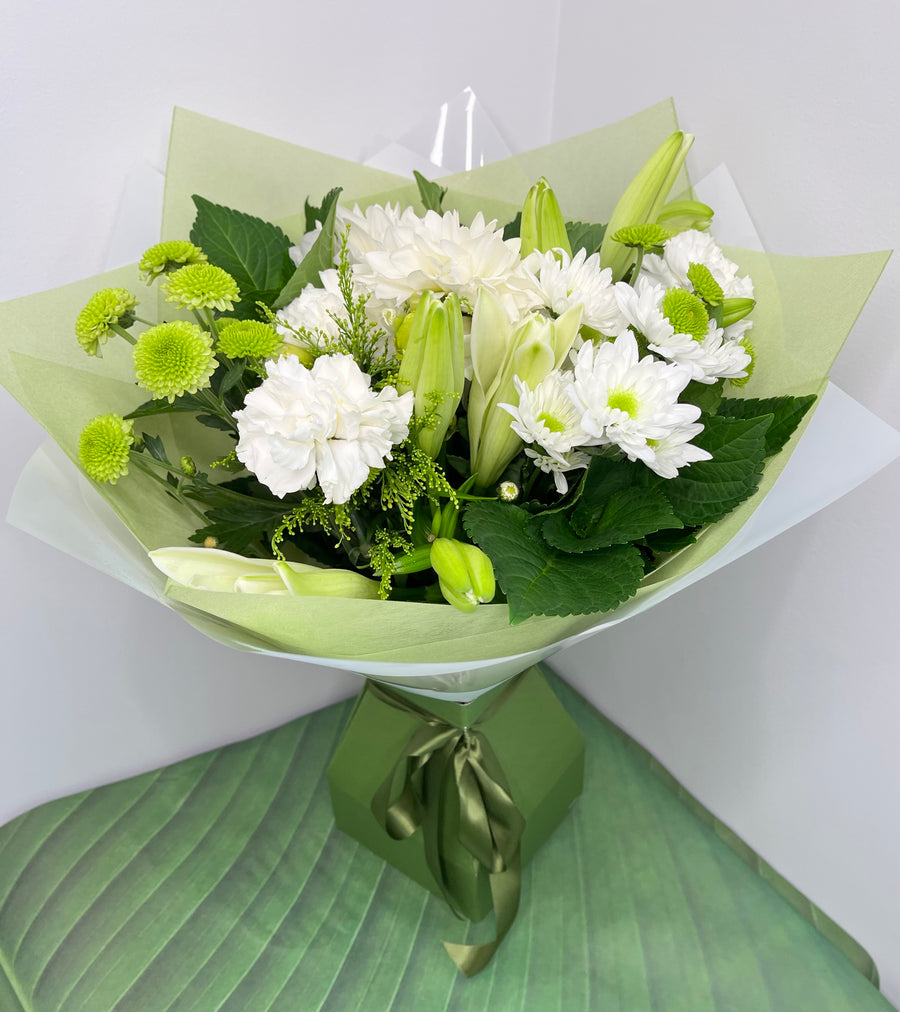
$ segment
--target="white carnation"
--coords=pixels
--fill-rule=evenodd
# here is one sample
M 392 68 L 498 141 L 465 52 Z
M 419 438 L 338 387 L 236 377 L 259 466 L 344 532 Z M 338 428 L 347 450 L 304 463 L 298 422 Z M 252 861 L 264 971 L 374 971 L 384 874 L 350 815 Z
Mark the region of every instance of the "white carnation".
M 407 438 L 413 406 L 413 393 L 400 395 L 390 386 L 376 393 L 371 388 L 371 380 L 349 355 L 329 355 L 318 357 L 310 370 L 304 367 L 293 355 L 267 362 L 267 379 L 246 397 L 244 409 L 235 413 L 238 426 L 237 456 L 277 497 L 321 485 L 326 502 L 345 503 L 367 478 L 371 468 L 383 469 L 386 459 L 391 459 L 392 447 Z
M 347 318 L 346 309 L 340 295 L 324 288 L 317 288 L 310 284 L 306 286 L 299 296 L 277 312 L 276 330 L 282 337 L 285 343 L 298 345 L 303 343 L 295 331 L 304 329 L 311 332 L 318 331 L 334 340 L 340 335 L 335 318 Z

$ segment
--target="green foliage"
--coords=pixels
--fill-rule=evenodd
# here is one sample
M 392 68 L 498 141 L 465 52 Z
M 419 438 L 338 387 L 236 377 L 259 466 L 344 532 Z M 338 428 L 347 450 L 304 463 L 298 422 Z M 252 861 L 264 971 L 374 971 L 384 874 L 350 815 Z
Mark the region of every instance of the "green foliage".
M 397 509 L 404 531 L 409 532 L 413 526 L 415 504 L 422 499 L 427 499 L 431 505 L 436 505 L 442 497 L 456 502 L 456 494 L 438 463 L 408 439 L 393 450 L 393 459 L 386 462 L 384 469 L 377 473 L 374 480 L 379 487 L 381 508 L 386 511 Z
M 604 503 L 593 510 L 588 518 L 582 509 L 576 510 L 578 522 L 562 513 L 556 513 L 545 519 L 540 526 L 541 535 L 551 546 L 570 553 L 578 553 L 611 546 L 628 544 L 660 530 L 682 528 L 683 524 L 675 515 L 671 505 L 661 491 L 652 488 L 633 487 L 613 490 Z
M 328 192 L 319 206 L 312 205 L 307 197 L 304 207 L 305 215 L 305 227 L 307 232 L 313 231 L 319 223 L 325 222 L 332 208 L 336 206 L 337 200 L 341 191 L 341 187 L 335 187 Z
M 403 533 L 386 529 L 380 529 L 375 532 L 373 544 L 370 549 L 370 565 L 374 572 L 380 576 L 379 596 L 383 599 L 389 598 L 392 587 L 392 577 L 395 571 L 395 551 L 404 554 L 411 553 L 414 549 L 413 541 Z
M 284 505 L 249 499 L 239 503 L 233 503 L 208 510 L 206 516 L 208 523 L 191 535 L 190 541 L 201 544 L 208 538 L 214 538 L 218 547 L 226 551 L 247 555 L 266 555 L 263 546 L 270 540 L 282 519 L 285 509 Z
M 580 248 L 585 250 L 588 257 L 599 250 L 606 230 L 606 225 L 580 222 L 566 222 L 566 229 L 573 255 L 577 253 Z
M 309 251 L 300 264 L 292 273 L 275 299 L 270 303 L 273 309 L 283 308 L 299 296 L 308 284 L 318 287 L 322 287 L 320 272 L 329 269 L 333 266 L 334 252 L 334 228 L 337 203 L 341 188 L 333 188 L 325 197 L 321 208 L 313 210 L 322 224 L 322 230 Z M 311 212 L 307 209 L 307 222 Z
M 282 507 L 282 514 L 271 537 L 271 547 L 275 556 L 283 560 L 285 556 L 280 547 L 286 537 L 312 530 L 321 531 L 335 538 L 335 547 L 340 546 L 347 538 L 352 525 L 348 504 L 325 503 L 323 492 L 319 486 L 306 493 L 301 503 L 294 506 L 286 513 Z
M 197 215 L 190 234 L 191 241 L 203 249 L 212 264 L 226 271 L 234 278 L 241 292 L 241 301 L 235 306 L 234 315 L 243 319 L 254 318 L 256 314 L 255 302 L 260 301 L 269 304 L 279 293 L 294 270 L 288 251 L 292 244 L 290 239 L 280 228 L 257 217 L 213 203 L 195 194 L 193 200 L 197 208 Z
M 773 455 L 781 450 L 816 400 L 815 394 L 797 397 L 785 396 L 763 399 L 747 399 L 729 398 L 721 401 L 718 411 L 719 416 L 748 419 L 771 414 L 773 419 L 766 433 L 765 444 L 765 453 L 767 457 Z
M 716 414 L 721 401 L 725 380 L 720 380 L 712 384 L 706 384 L 695 381 L 691 381 L 686 387 L 679 398 L 680 403 L 690 403 L 700 407 L 705 414 Z
M 421 200 L 426 210 L 433 210 L 439 214 L 443 214 L 442 201 L 447 192 L 447 188 L 427 179 L 417 171 L 413 170 Z
M 645 574 L 640 551 L 629 544 L 603 548 L 574 555 L 559 551 L 534 533 L 529 513 L 514 505 L 493 501 L 480 501 L 469 503 L 463 518 L 464 527 L 473 540 L 493 561 L 497 580 L 508 599 L 511 623 L 516 624 L 534 615 L 580 615 L 611 610 L 634 594 Z
M 683 522 L 690 526 L 712 523 L 722 518 L 756 491 L 762 474 L 767 434 L 773 415 L 765 415 L 759 418 L 741 419 L 703 415 L 704 431 L 692 441 L 714 455 L 712 460 L 698 461 L 680 471 L 678 477 L 664 482 L 660 486 Z
M 512 238 L 519 238 L 521 233 L 521 219 L 522 217 L 521 212 L 518 212 L 513 220 L 505 225 L 503 229 L 503 239 L 506 240 Z

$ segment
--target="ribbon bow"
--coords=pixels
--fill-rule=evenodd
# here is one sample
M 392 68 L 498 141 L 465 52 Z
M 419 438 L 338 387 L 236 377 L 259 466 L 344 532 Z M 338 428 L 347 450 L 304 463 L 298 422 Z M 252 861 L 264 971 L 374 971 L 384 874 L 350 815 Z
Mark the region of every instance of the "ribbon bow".
M 422 827 L 427 865 L 452 909 L 459 915 L 461 904 L 443 857 L 443 841 L 454 836 L 488 873 L 496 922 L 496 939 L 478 946 L 443 942 L 450 956 L 466 977 L 478 973 L 488 963 L 514 921 L 518 907 L 521 881 L 520 843 L 525 821 L 510 795 L 503 769 L 480 726 L 495 714 L 515 686 L 514 679 L 472 726 L 461 728 L 445 722 L 381 686 L 370 682 L 368 687 L 380 701 L 418 717 L 423 722 L 411 736 L 400 757 L 373 796 L 371 808 L 379 823 L 393 839 L 403 840 Z M 402 778 L 402 788 L 393 798 L 395 783 Z

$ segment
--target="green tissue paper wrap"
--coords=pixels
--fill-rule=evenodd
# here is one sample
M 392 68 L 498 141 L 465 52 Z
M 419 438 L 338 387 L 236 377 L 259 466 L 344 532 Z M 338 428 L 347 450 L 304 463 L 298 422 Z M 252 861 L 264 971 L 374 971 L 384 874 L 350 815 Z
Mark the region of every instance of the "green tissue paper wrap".
M 508 665 L 502 678 L 549 654 L 561 641 L 594 627 L 611 616 L 536 617 L 511 628 L 506 604 L 482 605 L 470 616 L 445 605 L 324 598 L 258 597 L 167 586 L 167 601 L 198 627 L 231 645 L 309 658 L 339 659 L 344 667 L 365 671 L 380 663 L 425 665 L 438 659 L 461 670 L 528 653 L 525 663 Z M 174 115 L 166 179 L 162 239 L 187 237 L 193 220 L 192 193 L 279 222 L 296 241 L 303 232 L 303 199 L 317 200 L 334 185 L 343 186 L 342 203 L 363 205 L 388 200 L 417 203 L 416 186 L 402 178 L 177 109 Z M 92 293 L 103 286 L 126 286 L 143 300 L 138 313 L 154 319 L 160 296 L 140 283 L 133 265 L 0 306 L 0 380 L 73 460 L 82 426 L 96 414 L 134 409 L 146 396 L 134 385 L 130 349 L 122 340 L 103 346 L 103 359 L 87 359 L 74 338 L 73 320 Z M 757 301 L 752 339 L 759 357 L 753 379 L 737 396 L 822 393 L 832 364 L 887 260 L 885 252 L 823 258 L 789 257 L 729 248 L 727 252 L 754 281 Z M 465 221 L 478 209 L 505 222 L 516 213 L 531 183 L 542 174 L 550 179 L 567 219 L 605 221 L 628 181 L 662 140 L 678 126 L 672 102 L 664 102 L 621 122 L 441 181 L 449 188 L 444 208 L 458 208 Z M 96 489 L 145 550 L 185 544 L 195 520 L 134 468 L 126 480 Z M 780 454 L 768 462 L 757 494 L 648 577 L 625 611 L 670 594 L 674 585 L 712 557 L 732 539 L 773 485 L 805 429 L 805 422 Z M 175 458 L 187 452 L 198 461 L 214 458 L 224 446 L 188 416 L 170 415 L 153 421 Z M 684 175 L 673 192 L 690 185 Z

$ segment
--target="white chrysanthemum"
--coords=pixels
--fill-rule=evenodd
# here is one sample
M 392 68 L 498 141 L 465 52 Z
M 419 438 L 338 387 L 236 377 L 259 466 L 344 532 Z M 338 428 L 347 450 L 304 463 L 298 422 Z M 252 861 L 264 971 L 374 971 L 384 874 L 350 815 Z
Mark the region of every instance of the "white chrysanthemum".
M 674 286 L 692 290 L 687 274 L 690 264 L 695 263 L 707 267 L 715 280 L 721 287 L 726 298 L 734 297 L 753 298 L 753 285 L 750 277 L 737 277 L 738 265 L 730 261 L 708 233 L 695 230 L 687 230 L 674 236 L 665 243 L 662 256 L 651 254 L 644 257 L 640 275 L 665 288 Z
M 365 252 L 354 269 L 355 277 L 379 299 L 392 300 L 396 306 L 425 290 L 455 292 L 472 307 L 479 289 L 486 288 L 498 297 L 511 317 L 516 318 L 539 303 L 533 280 L 523 268 L 517 239 L 504 240 L 494 221 L 486 223 L 482 214 L 478 213 L 470 226 L 460 224 L 458 213 L 454 210 L 441 215 L 429 210 L 423 218 L 413 222 L 402 221 L 386 230 L 382 238 L 384 249 Z
M 561 495 L 565 495 L 568 491 L 568 481 L 566 477 L 568 471 L 587 468 L 591 459 L 590 455 L 581 451 L 573 450 L 559 457 L 539 452 L 526 447 L 524 452 L 542 472 L 552 474 L 557 492 Z
M 663 313 L 662 305 L 667 289 L 642 275 L 634 288 L 623 282 L 616 283 L 615 290 L 618 305 L 626 321 L 646 339 L 649 350 L 671 362 L 687 367 L 692 379 L 702 383 L 711 384 L 722 378 L 738 378 L 745 375 L 750 358 L 737 340 L 727 340 L 724 332 L 711 321 L 705 335 L 699 339 L 688 334 L 678 333 Z
M 349 355 L 320 356 L 309 370 L 291 355 L 267 363 L 267 379 L 246 397 L 244 409 L 235 413 L 240 438 L 235 451 L 244 465 L 278 497 L 321 485 L 326 502 L 344 503 L 367 478 L 371 468 L 382 469 L 394 445 L 407 438 L 414 397 L 411 391 L 400 396 L 389 386 L 376 393 L 371 388 L 371 380 Z
M 298 345 L 303 343 L 295 331 L 303 329 L 311 332 L 318 331 L 331 338 L 337 338 L 340 334 L 334 317 L 347 318 L 346 309 L 340 295 L 324 288 L 317 288 L 310 284 L 306 286 L 299 296 L 276 313 L 278 322 L 276 329 L 285 343 Z
M 661 362 L 648 355 L 640 360 L 636 338 L 627 331 L 614 341 L 600 344 L 585 343 L 575 357 L 574 380 L 568 394 L 581 413 L 581 426 L 589 437 L 588 444 L 615 444 L 632 460 L 639 459 L 652 468 L 655 462 L 654 442 L 658 443 L 696 422 L 701 410 L 693 404 L 679 404 L 677 399 L 691 378 L 691 372 L 682 366 Z
M 617 336 L 627 325 L 617 303 L 611 268 L 600 269 L 599 252 L 587 257 L 586 250 L 580 249 L 572 258 L 562 250 L 542 252 L 534 251 L 523 262 L 526 269 L 533 277 L 541 302 L 559 316 L 578 303 L 583 306 L 582 324 L 608 336 Z
M 298 244 L 289 248 L 289 254 L 295 266 L 299 266 L 309 252 L 321 233 L 322 229 L 321 223 L 317 222 L 314 229 L 305 233 L 301 238 Z
M 422 222 L 411 206 L 401 210 L 399 205 L 382 205 L 374 204 L 362 211 L 357 204 L 351 210 L 339 204 L 335 212 L 334 241 L 334 256 L 336 260 L 341 248 L 342 235 L 350 225 L 347 250 L 351 264 L 359 261 L 365 252 L 385 249 L 385 235 L 397 226 L 416 227 Z M 289 249 L 289 253 L 294 263 L 299 265 L 321 233 L 322 225 L 317 221 L 314 229 L 304 234 L 299 243 Z
M 567 392 L 572 383 L 571 375 L 553 371 L 532 390 L 517 375 L 513 378 L 518 397 L 518 406 L 501 402 L 498 406 L 513 416 L 509 425 L 524 442 L 538 444 L 547 454 L 564 464 L 565 455 L 575 447 L 586 443 L 589 439 L 580 424 L 580 413 Z
M 689 441 L 703 430 L 703 424 L 693 423 L 682 427 L 663 439 L 650 442 L 654 455 L 653 461 L 649 466 L 660 476 L 668 479 L 676 477 L 680 468 L 689 465 L 693 462 L 712 459 L 712 454 L 702 448 L 692 445 Z

